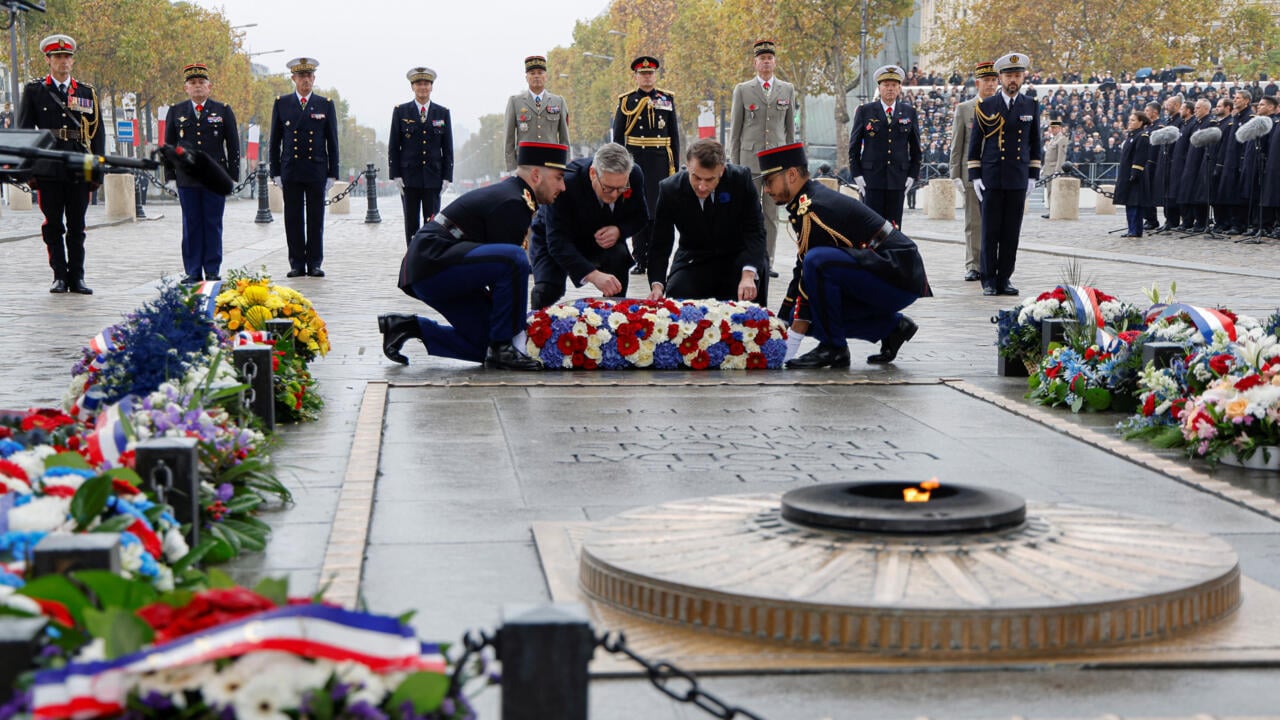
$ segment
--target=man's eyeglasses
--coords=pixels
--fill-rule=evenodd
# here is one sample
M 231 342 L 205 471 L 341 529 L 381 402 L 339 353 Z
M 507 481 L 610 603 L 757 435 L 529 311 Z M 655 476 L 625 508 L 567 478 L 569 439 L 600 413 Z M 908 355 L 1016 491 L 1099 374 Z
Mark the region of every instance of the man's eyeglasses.
M 630 190 L 629 184 L 625 184 L 621 186 L 614 186 L 606 185 L 597 175 L 596 180 L 603 192 L 609 194 L 619 194 L 624 193 Z

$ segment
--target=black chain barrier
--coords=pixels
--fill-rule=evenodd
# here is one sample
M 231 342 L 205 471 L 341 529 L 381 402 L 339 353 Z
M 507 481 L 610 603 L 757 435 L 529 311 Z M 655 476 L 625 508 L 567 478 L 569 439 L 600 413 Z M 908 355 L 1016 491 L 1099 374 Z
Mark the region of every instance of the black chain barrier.
M 8 178 L 3 178 L 0 182 L 10 185 L 28 194 L 33 194 L 33 190 L 23 182 Z
M 350 185 L 340 193 L 336 195 L 332 198 L 323 202 L 326 207 L 337 203 L 350 194 L 358 187 L 363 176 L 358 174 Z
M 693 674 L 666 661 L 652 662 L 630 649 L 622 632 L 606 633 L 597 638 L 597 645 L 612 654 L 624 655 L 644 667 L 651 683 L 659 690 L 671 698 L 680 702 L 692 704 L 714 717 L 729 720 L 740 717 L 752 720 L 764 720 L 762 717 L 740 707 L 730 705 L 714 695 L 702 689 L 697 679 Z

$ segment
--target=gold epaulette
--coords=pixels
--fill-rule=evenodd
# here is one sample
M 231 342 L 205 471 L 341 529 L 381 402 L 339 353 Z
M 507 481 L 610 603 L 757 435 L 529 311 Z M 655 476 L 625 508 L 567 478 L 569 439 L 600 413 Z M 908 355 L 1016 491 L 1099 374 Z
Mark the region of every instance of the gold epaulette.
M 621 100 L 627 97 L 633 93 L 631 92 L 635 92 L 634 89 L 633 91 L 629 91 L 621 93 L 617 96 L 619 100 Z
M 675 95 L 669 91 L 662 88 L 655 87 L 655 91 L 664 94 L 673 99 Z

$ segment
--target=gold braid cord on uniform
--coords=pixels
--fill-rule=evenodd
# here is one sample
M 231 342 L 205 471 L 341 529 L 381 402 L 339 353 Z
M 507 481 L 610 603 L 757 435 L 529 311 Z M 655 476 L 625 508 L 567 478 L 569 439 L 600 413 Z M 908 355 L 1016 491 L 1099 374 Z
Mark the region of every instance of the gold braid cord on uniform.
M 629 135 L 638 121 L 640 113 L 647 108 L 649 112 L 650 127 L 654 125 L 652 114 L 653 110 L 648 95 L 644 96 L 636 103 L 635 107 L 629 110 L 626 106 L 626 98 L 629 93 L 620 96 L 619 105 L 620 112 L 628 119 L 624 134 Z
M 81 113 L 80 121 L 81 125 L 82 139 L 86 152 L 92 154 L 92 146 L 91 142 L 101 125 L 101 111 L 98 105 L 96 91 L 90 85 L 91 101 L 93 104 L 94 112 L 88 113 L 88 117 L 85 117 L 86 113 Z M 98 120 L 92 119 L 95 114 L 98 116 Z
M 811 210 L 802 216 L 801 229 L 798 238 L 798 254 L 801 258 L 807 253 L 812 225 L 815 224 L 820 228 L 828 233 L 833 240 L 840 246 L 854 247 L 853 243 L 847 238 L 822 222 Z M 798 285 L 799 296 L 807 300 L 808 296 L 801 281 Z
M 979 129 L 983 134 L 984 141 L 999 132 L 998 143 L 998 148 L 1003 151 L 1003 135 L 1002 131 L 1005 125 L 1005 116 L 1002 114 L 988 115 L 981 110 L 980 104 L 975 104 L 975 117 Z

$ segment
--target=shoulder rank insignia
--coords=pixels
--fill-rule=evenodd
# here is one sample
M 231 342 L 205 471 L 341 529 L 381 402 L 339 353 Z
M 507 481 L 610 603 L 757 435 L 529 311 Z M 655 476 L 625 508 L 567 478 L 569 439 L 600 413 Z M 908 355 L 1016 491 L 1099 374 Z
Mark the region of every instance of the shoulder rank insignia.
M 811 204 L 811 200 L 807 196 L 807 194 L 803 194 L 798 198 L 797 211 L 797 215 L 803 215 L 807 213 Z
M 530 211 L 536 211 L 536 204 L 529 190 L 525 189 L 523 192 L 523 197 Z

